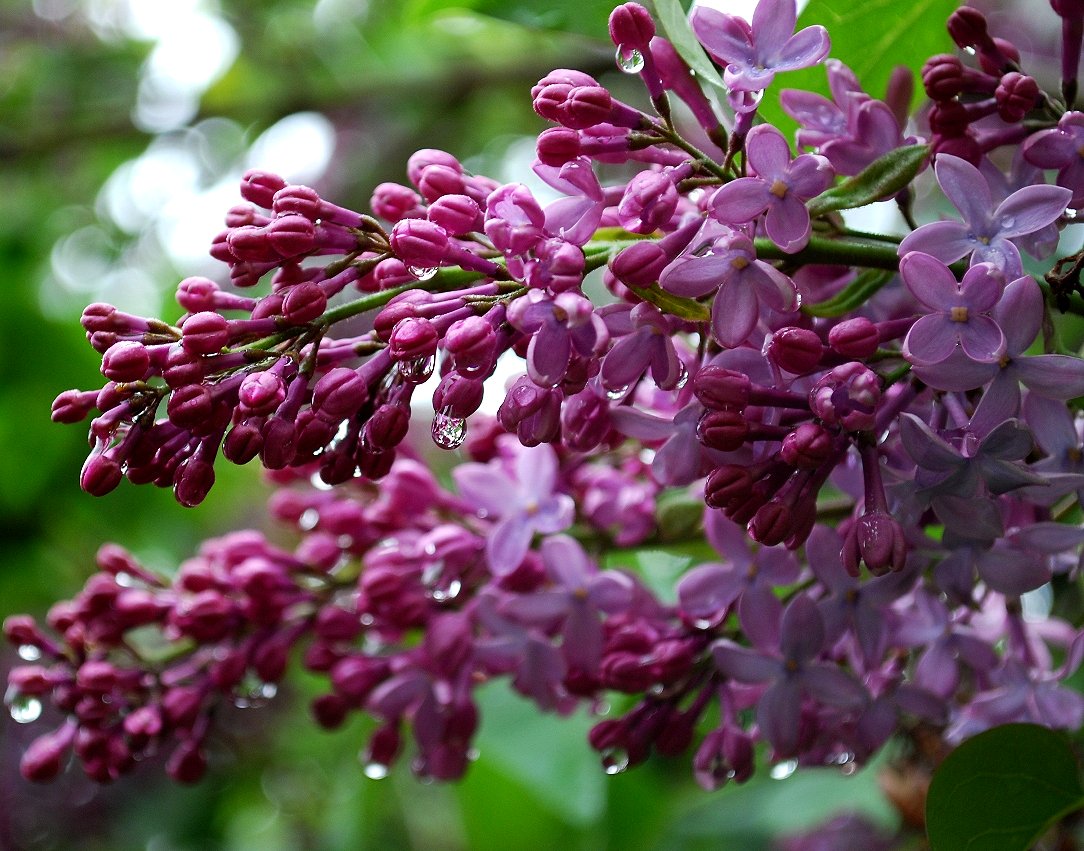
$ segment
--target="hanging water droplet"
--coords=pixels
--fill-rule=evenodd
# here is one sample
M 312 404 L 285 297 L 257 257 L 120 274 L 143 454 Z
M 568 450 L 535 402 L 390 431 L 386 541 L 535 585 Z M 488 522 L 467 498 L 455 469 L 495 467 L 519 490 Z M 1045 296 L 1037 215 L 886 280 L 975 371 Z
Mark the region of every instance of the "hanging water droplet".
M 795 758 L 777 763 L 773 765 L 769 772 L 769 776 L 773 779 L 778 780 L 783 780 L 793 775 L 798 766 L 798 762 Z
M 377 780 L 385 779 L 389 773 L 389 766 L 382 763 L 373 761 L 365 764 L 363 768 L 363 772 L 368 779 Z
M 841 773 L 845 776 L 850 776 L 856 773 L 858 767 L 855 758 L 855 754 L 849 751 L 845 751 L 836 755 L 831 761 L 838 766 Z
M 39 718 L 42 712 L 42 702 L 34 696 L 24 694 L 10 686 L 5 694 L 4 701 L 12 718 L 16 723 L 25 724 L 35 721 Z
M 610 400 L 617 401 L 622 400 L 627 394 L 629 390 L 629 385 L 621 387 L 607 390 L 606 395 Z
M 1015 224 L 1015 218 L 1012 216 L 1003 216 L 1001 220 L 1001 226 L 1003 229 L 1012 228 Z
M 1065 218 L 1071 220 L 1075 220 L 1078 216 L 1078 211 L 1072 208 L 1067 208 L 1063 214 Z
M 975 47 L 971 46 L 965 46 L 963 49 L 965 53 L 971 56 L 976 55 L 976 51 Z
M 277 684 L 263 681 L 252 672 L 248 672 L 237 687 L 233 702 L 238 708 L 258 708 L 264 705 L 277 694 Z
M 420 281 L 426 281 L 432 279 L 437 273 L 438 269 L 435 267 L 422 267 L 408 266 L 408 272 Z
M 124 571 L 120 571 L 114 575 L 114 580 L 118 586 L 125 587 L 133 587 L 136 583 L 134 577 Z
M 18 645 L 17 652 L 18 656 L 24 661 L 33 662 L 40 660 L 42 653 L 40 649 L 36 646 L 28 644 Z
M 445 587 L 434 588 L 431 593 L 431 598 L 436 602 L 446 602 L 454 599 L 458 596 L 462 589 L 462 583 L 458 580 L 453 580 Z
M 320 519 L 320 515 L 318 510 L 314 508 L 308 508 L 303 511 L 298 520 L 298 527 L 303 531 L 310 531 L 316 527 Z
M 628 74 L 638 74 L 645 68 L 645 59 L 643 55 L 640 51 L 633 49 L 629 50 L 622 46 L 618 46 L 616 56 L 617 64 L 621 71 Z
M 466 424 L 464 419 L 452 417 L 442 411 L 434 414 L 431 432 L 434 443 L 441 448 L 449 450 L 455 449 L 462 445 L 466 435 Z
M 425 357 L 411 360 L 401 361 L 399 364 L 399 373 L 404 380 L 415 384 L 419 384 L 425 381 L 432 375 L 436 361 L 435 357 Z
M 333 486 L 324 481 L 318 473 L 315 473 L 310 476 L 310 485 L 317 490 L 325 491 L 332 490 Z
M 620 773 L 626 770 L 629 764 L 629 759 L 627 751 L 617 748 L 611 748 L 603 751 L 601 762 L 605 773 L 612 776 Z
M 676 385 L 676 389 L 681 389 L 685 387 L 689 379 L 689 373 L 684 363 L 679 362 L 679 377 Z

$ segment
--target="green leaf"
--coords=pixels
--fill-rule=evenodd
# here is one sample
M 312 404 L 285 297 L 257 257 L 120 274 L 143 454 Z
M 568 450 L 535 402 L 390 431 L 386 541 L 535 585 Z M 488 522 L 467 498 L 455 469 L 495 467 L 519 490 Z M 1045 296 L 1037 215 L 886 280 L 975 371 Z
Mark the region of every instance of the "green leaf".
M 929 56 L 954 50 L 945 25 L 947 18 L 959 5 L 958 0 L 869 0 L 859 3 L 852 0 L 810 0 L 798 20 L 797 28 L 818 24 L 826 26 L 832 41 L 830 56 L 843 62 L 853 70 L 865 89 L 874 97 L 883 98 L 892 69 L 903 64 L 917 74 Z M 825 69 L 821 66 L 780 74 L 759 109 L 760 116 L 789 135 L 798 126 L 782 110 L 778 101 L 778 91 L 787 88 L 808 90 L 830 97 Z M 922 86 L 917 85 L 913 105 L 923 97 Z
M 911 182 L 920 170 L 928 155 L 928 145 L 909 145 L 892 150 L 878 158 L 856 176 L 850 177 L 807 202 L 810 215 L 815 216 L 832 211 L 858 208 L 886 198 L 897 193 Z
M 707 306 L 691 299 L 676 296 L 662 289 L 656 282 L 648 287 L 639 287 L 631 285 L 627 285 L 629 289 L 642 299 L 653 304 L 666 313 L 682 319 L 698 322 L 707 322 L 710 318 L 710 311 Z
M 607 23 L 610 13 L 616 4 L 613 0 L 520 0 L 512 4 L 505 0 L 475 0 L 468 3 L 460 2 L 455 5 L 468 6 L 483 14 L 513 22 L 532 29 L 543 29 L 577 33 L 601 40 L 607 37 Z
M 1037 725 L 1013 724 L 993 728 L 961 744 L 944 762 L 935 774 L 927 797 L 926 816 L 928 837 L 933 851 L 1025 851 L 1058 819 L 1084 805 L 1084 795 L 1079 776 L 1080 769 L 1065 735 Z
M 816 317 L 834 317 L 843 315 L 863 304 L 888 282 L 894 276 L 894 272 L 876 269 L 867 269 L 860 273 L 852 283 L 832 298 L 816 304 L 803 306 L 802 313 Z
M 657 520 L 661 536 L 667 540 L 678 540 L 692 537 L 702 521 L 704 514 L 704 504 L 702 496 L 696 497 L 687 489 L 671 489 L 663 492 L 657 499 Z
M 678 53 L 695 73 L 699 77 L 725 93 L 726 89 L 721 77 L 697 39 L 689 24 L 686 12 L 679 0 L 654 0 L 655 11 L 663 33 L 672 43 Z

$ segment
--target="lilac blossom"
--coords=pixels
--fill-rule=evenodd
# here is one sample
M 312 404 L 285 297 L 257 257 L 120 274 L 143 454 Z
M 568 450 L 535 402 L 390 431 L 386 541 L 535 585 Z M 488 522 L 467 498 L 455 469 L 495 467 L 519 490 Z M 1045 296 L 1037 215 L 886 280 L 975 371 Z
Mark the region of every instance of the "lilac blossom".
M 519 330 L 532 335 L 527 354 L 528 375 L 542 387 L 553 387 L 560 383 L 565 374 L 574 351 L 584 357 L 591 355 L 608 337 L 602 320 L 596 317 L 592 303 L 582 296 L 569 292 L 560 293 L 551 299 L 536 289 L 526 297 L 513 303 L 508 310 L 508 321 Z
M 663 389 L 673 389 L 686 373 L 674 346 L 670 331 L 670 319 L 651 303 L 643 302 L 631 308 L 621 305 L 599 311 L 611 334 L 617 340 L 602 362 L 601 379 L 604 386 L 613 393 L 624 393 L 648 371 L 656 385 Z
M 558 167 L 548 166 L 536 161 L 532 169 L 544 182 L 568 197 L 550 203 L 545 209 L 545 227 L 548 233 L 578 246 L 587 243 L 598 227 L 603 214 L 604 204 L 603 190 L 588 158 L 581 156 Z
M 1065 204 L 1079 209 L 1084 203 L 1084 117 L 1084 113 L 1069 110 L 1061 116 L 1056 127 L 1040 131 L 1029 138 L 1022 147 L 1024 159 L 1042 169 L 1058 169 L 1057 184 L 1071 192 L 1071 200 Z
M 972 265 L 989 261 L 1011 279 L 1023 274 L 1020 252 L 1013 240 L 1042 230 L 1060 217 L 1072 199 L 1068 189 L 1046 185 L 1027 186 L 1014 192 L 995 206 L 991 189 L 980 170 L 962 158 L 943 153 L 937 156 L 934 169 L 940 187 L 963 217 L 964 222 L 942 221 L 923 225 L 905 238 L 899 248 L 901 257 L 912 251 L 921 251 L 949 264 L 970 254 Z
M 818 155 L 804 153 L 792 159 L 790 148 L 781 133 L 769 124 L 755 127 L 749 131 L 746 141 L 747 158 L 755 176 L 736 179 L 719 188 L 708 202 L 712 217 L 725 224 L 742 225 L 765 213 L 764 228 L 767 236 L 787 253 L 797 252 L 807 244 L 811 230 L 810 216 L 804 202 L 822 193 L 832 180 L 833 172 L 828 160 Z
M 791 311 L 798 306 L 798 294 L 793 282 L 784 274 L 765 262 L 757 259 L 752 241 L 747 237 L 708 220 L 688 248 L 664 269 L 659 279 L 660 287 L 682 297 L 697 298 L 714 293 L 711 317 L 713 335 L 721 345 L 732 348 L 744 343 L 753 332 L 760 318 L 762 306 L 773 313 Z
M 517 448 L 514 458 L 514 472 L 510 474 L 496 464 L 467 464 L 457 467 L 453 474 L 460 493 L 469 506 L 498 521 L 486 540 L 486 555 L 491 570 L 498 575 L 509 573 L 517 567 L 526 555 L 534 534 L 552 534 L 567 528 L 573 521 L 574 506 L 569 495 L 557 491 L 557 459 L 552 449 L 544 444 L 533 448 Z
M 985 363 L 996 363 L 1005 351 L 1004 335 L 999 325 L 989 314 L 1001 296 L 1005 283 L 1003 275 L 993 265 L 985 263 L 971 266 L 959 283 L 950 269 L 938 259 L 922 252 L 909 252 L 900 260 L 900 274 L 909 291 L 930 312 L 918 319 L 908 332 L 901 351 L 912 364 L 928 367 L 946 360 L 958 346 L 968 359 Z
M 822 60 L 830 49 L 830 39 L 822 26 L 810 26 L 794 34 L 797 15 L 795 0 L 760 0 L 754 11 L 751 22 L 706 6 L 695 6 L 690 19 L 693 31 L 706 50 L 724 69 L 724 82 L 733 92 L 761 92 L 771 84 L 776 73 L 809 67 Z

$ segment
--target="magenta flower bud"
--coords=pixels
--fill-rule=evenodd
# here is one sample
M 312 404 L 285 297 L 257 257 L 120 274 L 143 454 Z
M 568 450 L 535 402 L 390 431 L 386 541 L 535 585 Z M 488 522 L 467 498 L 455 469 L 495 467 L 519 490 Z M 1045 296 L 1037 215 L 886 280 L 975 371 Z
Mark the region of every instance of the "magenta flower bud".
M 618 220 L 625 229 L 635 233 L 646 234 L 651 233 L 668 222 L 675 212 L 679 198 L 673 180 L 669 174 L 659 171 L 648 170 L 639 173 L 628 184 L 617 209 Z
M 961 6 L 950 15 L 947 21 L 947 28 L 950 36 L 960 49 L 969 48 L 981 49 L 993 43 L 988 33 L 986 17 L 980 10 L 969 6 Z
M 714 410 L 720 410 L 731 407 L 743 408 L 748 404 L 752 383 L 747 375 L 715 365 L 707 365 L 699 370 L 693 379 L 693 390 L 696 397 L 705 407 Z
M 286 396 L 286 387 L 281 377 L 267 370 L 247 375 L 241 383 L 238 394 L 239 403 L 245 414 L 264 415 L 272 413 L 284 400 Z
M 451 371 L 444 376 L 434 391 L 433 400 L 434 409 L 439 413 L 460 420 L 465 419 L 478 410 L 483 398 L 484 385 L 483 381 L 466 377 L 457 371 Z
M 166 763 L 166 771 L 172 779 L 179 783 L 191 785 L 200 781 L 206 772 L 207 766 L 206 757 L 198 743 L 194 741 L 183 741 L 172 753 Z
M 471 316 L 453 323 L 449 328 L 444 339 L 444 348 L 453 358 L 455 369 L 465 377 L 473 378 L 488 374 L 495 364 L 497 344 L 497 335 L 492 325 L 481 316 Z
M 271 209 L 275 193 L 287 185 L 285 180 L 276 174 L 255 170 L 249 170 L 243 175 L 240 187 L 240 194 L 246 200 L 266 209 Z
M 126 716 L 123 723 L 124 732 L 134 740 L 144 743 L 159 736 L 165 728 L 160 710 L 154 706 L 142 706 L 135 709 Z
M 86 460 L 82 468 L 80 476 L 80 487 L 86 492 L 95 496 L 103 496 L 116 488 L 119 484 L 123 476 L 120 465 L 106 454 L 91 454 Z
M 237 204 L 226 211 L 225 222 L 228 229 L 247 225 L 265 225 L 272 221 L 270 217 L 262 213 L 252 204 Z
M 151 359 L 148 349 L 142 344 L 136 341 L 120 341 L 111 346 L 104 354 L 100 372 L 112 381 L 121 382 L 132 382 L 141 380 L 147 377 L 150 369 Z
M 360 705 L 368 697 L 369 693 L 387 677 L 387 668 L 386 663 L 364 657 L 348 656 L 338 661 L 331 670 L 330 675 L 331 685 L 338 694 L 355 705 Z
M 809 394 L 809 404 L 812 411 L 826 423 L 833 425 L 837 424 L 850 431 L 868 430 L 874 427 L 876 409 L 881 397 L 880 377 L 859 362 L 849 362 L 833 369 L 819 380 Z
M 209 279 L 201 277 L 190 277 L 183 280 L 178 284 L 175 297 L 179 305 L 188 312 L 195 313 L 215 310 L 215 296 L 221 292 L 217 284 Z
M 345 721 L 349 708 L 346 702 L 336 695 L 332 694 L 326 694 L 314 699 L 310 706 L 311 714 L 318 725 L 328 730 L 338 729 Z
M 655 24 L 650 13 L 642 5 L 632 2 L 627 2 L 615 8 L 611 13 L 609 19 L 609 30 L 611 39 L 616 46 L 629 50 L 646 51 L 656 32 Z
M 167 416 L 173 424 L 183 429 L 190 429 L 204 424 L 211 416 L 214 407 L 212 395 L 208 388 L 202 385 L 186 385 L 176 389 L 171 393 L 167 403 Z
M 431 203 L 446 195 L 455 194 L 464 194 L 467 188 L 464 177 L 461 172 L 443 165 L 435 164 L 426 167 L 422 170 L 418 182 L 419 190 L 426 201 Z
M 83 421 L 96 406 L 97 391 L 81 391 L 72 389 L 62 392 L 57 396 L 52 405 L 51 414 L 52 421 L 58 423 L 72 424 Z
M 787 435 L 783 440 L 780 451 L 780 458 L 788 464 L 800 469 L 812 470 L 818 468 L 827 461 L 834 451 L 834 443 L 831 433 L 821 425 L 813 423 L 803 423 Z
M 753 478 L 746 468 L 738 465 L 725 465 L 714 470 L 708 477 L 705 484 L 705 501 L 708 506 L 716 508 L 723 508 L 733 501 L 738 500 L 745 501 L 752 492 Z
M 202 695 L 196 688 L 185 686 L 178 686 L 167 690 L 163 695 L 161 703 L 165 717 L 173 727 L 181 729 L 188 729 L 194 724 L 198 716 L 202 703 Z
M 390 723 L 378 727 L 371 737 L 366 751 L 365 762 L 370 774 L 376 773 L 376 776 L 382 776 L 397 757 L 401 748 L 401 737 L 397 725 Z
M 749 534 L 753 539 L 766 546 L 774 546 L 783 542 L 789 537 L 795 526 L 792 510 L 784 503 L 772 500 L 768 502 L 759 508 L 748 525 Z
M 439 225 L 425 219 L 408 219 L 396 223 L 390 237 L 392 249 L 407 266 L 423 269 L 439 267 L 447 254 L 449 240 L 447 232 Z
M 956 56 L 949 54 L 939 54 L 929 58 L 924 65 L 921 72 L 922 82 L 928 96 L 935 101 L 948 100 L 957 96 L 964 90 L 965 82 L 965 73 L 963 64 Z
M 170 346 L 163 368 L 162 375 L 167 384 L 174 389 L 183 386 L 201 382 L 204 376 L 204 365 L 199 354 L 189 351 L 181 343 Z
M 185 507 L 194 507 L 203 502 L 215 482 L 215 472 L 212 464 L 197 455 L 191 458 L 179 467 L 174 478 L 174 494 L 177 501 Z
M 228 249 L 237 260 L 253 263 L 273 263 L 282 259 L 282 255 L 275 249 L 269 239 L 267 227 L 261 226 L 243 226 L 229 231 L 226 240 Z
M 405 263 L 397 257 L 390 257 L 377 264 L 373 271 L 372 276 L 378 290 L 384 290 L 389 289 L 417 281 L 417 277 L 409 271 Z
M 83 689 L 103 693 L 111 691 L 116 683 L 117 675 L 116 669 L 109 662 L 97 660 L 89 660 L 81 665 L 76 674 L 76 684 Z
M 25 665 L 15 667 L 10 670 L 8 677 L 9 686 L 21 695 L 32 696 L 41 696 L 50 691 L 53 685 L 48 669 L 40 665 Z
M 725 452 L 739 449 L 745 442 L 749 435 L 749 425 L 742 414 L 734 410 L 708 411 L 697 424 L 697 435 L 700 441 L 709 448 Z
M 378 407 L 366 423 L 364 431 L 366 441 L 373 447 L 379 449 L 391 449 L 398 445 L 406 436 L 409 429 L 410 416 L 409 407 L 393 404 L 385 404 Z
M 368 389 L 366 381 L 357 371 L 344 367 L 335 367 L 319 379 L 314 388 L 312 406 L 313 410 L 330 419 L 341 419 L 350 416 L 360 408 L 368 398 Z M 265 442 L 268 437 L 265 432 Z
M 483 220 L 481 208 L 475 200 L 466 195 L 458 194 L 450 194 L 436 199 L 427 209 L 427 217 L 429 221 L 441 227 L 448 235 L 459 236 L 475 231 L 481 231 Z
M 390 222 L 397 222 L 403 219 L 421 217 L 425 215 L 425 209 L 422 198 L 413 190 L 399 183 L 380 183 L 374 190 L 370 200 L 370 207 L 376 215 Z
M 224 317 L 217 313 L 206 311 L 188 316 L 183 323 L 181 345 L 189 352 L 199 355 L 206 355 L 218 352 L 228 344 L 230 339 L 228 322 Z
M 581 143 L 579 134 L 575 131 L 564 127 L 554 127 L 544 130 L 537 138 L 536 150 L 538 158 L 544 165 L 559 167 L 577 158 L 581 152 Z
M 782 369 L 797 375 L 803 375 L 812 371 L 819 365 L 824 353 L 824 347 L 818 335 L 810 330 L 791 326 L 780 329 L 773 334 L 767 348 L 766 356 Z
M 1019 49 L 1011 41 L 995 36 L 992 40 L 992 49 L 980 50 L 979 57 L 980 66 L 987 74 L 999 76 L 1007 70 L 1011 64 L 1019 65 L 1020 59 Z
M 76 726 L 70 722 L 56 730 L 39 737 L 30 744 L 20 760 L 20 771 L 25 778 L 33 782 L 47 782 L 56 778 L 60 773 L 76 733 Z
M 223 455 L 231 462 L 240 465 L 248 463 L 259 455 L 263 444 L 263 437 L 259 427 L 253 422 L 246 420 L 234 426 L 227 434 L 223 443 Z
M 281 310 L 282 316 L 290 323 L 300 325 L 312 322 L 322 316 L 327 306 L 327 297 L 318 285 L 311 283 L 302 283 L 292 287 L 283 300 Z
M 407 172 L 408 178 L 415 186 L 419 185 L 424 170 L 431 166 L 441 166 L 461 175 L 463 171 L 462 166 L 456 157 L 449 153 L 438 149 L 420 149 L 410 156 L 407 162 Z
M 876 352 L 880 341 L 878 329 L 874 323 L 863 317 L 857 317 L 852 319 L 845 320 L 832 328 L 829 332 L 828 337 L 829 346 L 836 352 L 843 356 L 857 360 L 868 358 Z
M 336 605 L 329 604 L 322 607 L 317 615 L 314 627 L 316 635 L 324 641 L 349 641 L 361 634 L 362 628 L 358 615 Z
M 862 515 L 850 528 L 845 538 L 842 553 L 843 565 L 851 576 L 858 577 L 860 563 L 864 562 L 872 575 L 879 576 L 891 571 L 901 571 L 905 565 L 907 548 L 904 532 L 898 521 L 882 510 L 875 510 Z
M 287 185 L 274 194 L 271 209 L 279 216 L 290 214 L 300 215 L 313 222 L 321 218 L 321 208 L 324 201 L 317 192 L 310 187 L 301 185 Z
M 929 115 L 930 128 L 934 133 L 942 136 L 953 137 L 964 134 L 970 124 L 971 119 L 964 106 L 954 99 L 936 103 Z
M 313 250 L 316 244 L 316 234 L 314 225 L 310 220 L 301 215 L 295 214 L 288 214 L 275 218 L 266 228 L 267 240 L 277 254 L 284 258 L 296 257 L 309 252 Z
M 41 647 L 43 643 L 43 636 L 33 617 L 26 615 L 13 615 L 6 618 L 3 623 L 3 631 L 5 639 L 13 645 L 28 645 L 36 647 Z
M 998 114 L 1001 119 L 1009 123 L 1019 122 L 1035 107 L 1040 95 L 1039 87 L 1034 78 L 1015 72 L 1011 72 L 1003 76 L 995 92 Z
M 411 361 L 429 358 L 435 355 L 440 334 L 430 320 L 420 317 L 407 317 L 396 323 L 389 337 L 389 353 L 395 361 Z

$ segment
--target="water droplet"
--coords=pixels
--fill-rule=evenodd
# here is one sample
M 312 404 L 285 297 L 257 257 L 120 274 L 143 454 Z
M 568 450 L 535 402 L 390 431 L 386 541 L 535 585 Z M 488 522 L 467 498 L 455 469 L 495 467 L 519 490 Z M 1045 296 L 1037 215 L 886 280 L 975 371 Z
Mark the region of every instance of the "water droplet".
M 22 644 L 17 649 L 17 654 L 23 661 L 32 662 L 40 660 L 42 653 L 40 649 L 36 646 L 28 644 Z
M 310 476 L 310 483 L 313 488 L 323 491 L 328 491 L 333 489 L 333 486 L 324 481 L 318 473 L 315 473 Z
M 692 624 L 694 628 L 702 630 L 708 630 L 713 628 L 718 625 L 714 619 L 708 618 L 698 618 L 693 620 Z
M 1012 216 L 1004 216 L 1001 220 L 1001 228 L 1012 228 L 1015 224 L 1015 218 Z
M 237 687 L 233 702 L 238 708 L 259 708 L 275 697 L 277 693 L 277 684 L 263 681 L 252 672 L 248 672 Z
M 972 46 L 965 46 L 962 50 L 969 55 L 972 56 L 976 55 L 976 49 Z
M 1064 218 L 1071 220 L 1075 220 L 1078 216 L 1078 211 L 1072 208 L 1067 208 L 1064 212 Z
M 445 587 L 434 588 L 431 592 L 431 598 L 436 602 L 446 602 L 454 599 L 458 596 L 462 589 L 462 583 L 458 580 L 453 580 Z
M 420 267 L 408 266 L 408 272 L 420 281 L 426 281 L 432 279 L 437 273 L 438 269 L 435 267 Z
M 318 510 L 314 508 L 308 508 L 303 511 L 298 520 L 298 526 L 303 531 L 310 531 L 316 527 L 320 519 L 320 515 Z
M 612 776 L 620 773 L 624 771 L 628 768 L 629 762 L 628 754 L 625 750 L 617 748 L 611 748 L 603 751 L 601 762 L 605 773 Z
M 39 718 L 42 712 L 42 702 L 36 697 L 24 694 L 10 686 L 5 694 L 4 701 L 12 718 L 16 723 L 25 724 L 35 721 Z
M 844 776 L 850 776 L 857 772 L 858 768 L 854 753 L 849 751 L 844 751 L 832 758 L 831 762 L 836 765 Z
M 629 390 L 629 385 L 621 387 L 607 390 L 606 395 L 610 400 L 617 401 L 622 400 L 627 394 Z
M 386 778 L 389 773 L 389 766 L 379 762 L 367 762 L 362 770 L 365 776 L 373 780 L 381 780 Z
M 123 587 L 133 587 L 136 583 L 134 578 L 126 572 L 122 571 L 117 573 L 116 572 L 114 579 L 117 585 Z
M 399 362 L 399 374 L 404 380 L 415 384 L 419 384 L 424 382 L 432 375 L 436 362 L 435 357 L 425 357 Z
M 480 756 L 480 751 L 477 747 L 473 747 L 468 750 L 466 754 L 467 760 L 473 762 L 478 760 Z
M 431 432 L 434 443 L 441 448 L 449 450 L 455 449 L 462 445 L 466 435 L 466 424 L 464 419 L 452 417 L 442 411 L 434 414 Z
M 680 371 L 678 380 L 676 384 L 676 389 L 682 389 L 687 385 L 689 378 L 689 373 L 684 363 L 679 363 L 679 367 Z
M 618 46 L 616 56 L 617 64 L 621 71 L 628 74 L 638 74 L 645 68 L 645 59 L 643 55 L 640 51 L 633 49 L 629 50 L 622 46 Z
M 769 776 L 773 779 L 778 780 L 783 780 L 793 775 L 798 766 L 798 762 L 795 758 L 777 763 L 773 765 L 769 772 Z

